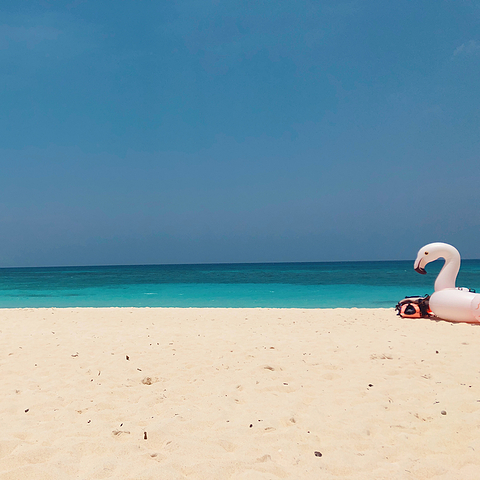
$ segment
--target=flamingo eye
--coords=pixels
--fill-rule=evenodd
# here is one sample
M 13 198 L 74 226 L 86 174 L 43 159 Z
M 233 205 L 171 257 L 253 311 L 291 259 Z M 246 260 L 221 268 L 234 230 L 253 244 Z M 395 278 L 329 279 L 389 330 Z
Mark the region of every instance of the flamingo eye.
M 428 252 L 424 252 L 425 255 L 428 255 L 430 253 Z

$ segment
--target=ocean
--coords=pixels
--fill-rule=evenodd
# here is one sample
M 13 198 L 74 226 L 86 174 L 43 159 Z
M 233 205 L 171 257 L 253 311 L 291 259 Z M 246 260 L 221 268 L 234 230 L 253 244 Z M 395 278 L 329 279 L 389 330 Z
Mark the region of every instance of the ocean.
M 246 307 L 317 308 L 357 307 L 366 308 L 391 308 L 406 296 L 432 294 L 436 274 L 440 271 L 443 261 L 433 262 L 427 266 L 428 275 L 421 275 L 413 271 L 413 261 L 294 263 L 164 265 L 21 268 L 0 268 L 0 308 L 51 307 Z M 456 286 L 480 289 L 480 260 L 463 260 Z

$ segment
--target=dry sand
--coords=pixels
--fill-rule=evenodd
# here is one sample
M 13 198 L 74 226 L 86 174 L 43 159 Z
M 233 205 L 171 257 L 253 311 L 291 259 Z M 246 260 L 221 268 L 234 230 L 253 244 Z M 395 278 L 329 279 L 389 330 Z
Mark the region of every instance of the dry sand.
M 480 479 L 480 326 L 398 318 L 392 309 L 341 309 L 319 310 L 283 309 L 98 309 L 22 309 L 0 310 L 0 420 L 0 479 L 283 479 Z

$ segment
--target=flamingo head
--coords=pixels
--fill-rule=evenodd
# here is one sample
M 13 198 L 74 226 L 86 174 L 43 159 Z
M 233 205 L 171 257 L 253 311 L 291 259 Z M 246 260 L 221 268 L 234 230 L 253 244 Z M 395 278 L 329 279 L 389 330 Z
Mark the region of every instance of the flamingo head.
M 456 256 L 460 257 L 460 256 L 456 248 L 448 244 L 439 242 L 435 242 L 426 245 L 419 250 L 415 261 L 414 266 L 415 271 L 421 274 L 426 274 L 425 266 L 429 263 L 438 259 L 439 258 L 445 258 L 446 261 Z

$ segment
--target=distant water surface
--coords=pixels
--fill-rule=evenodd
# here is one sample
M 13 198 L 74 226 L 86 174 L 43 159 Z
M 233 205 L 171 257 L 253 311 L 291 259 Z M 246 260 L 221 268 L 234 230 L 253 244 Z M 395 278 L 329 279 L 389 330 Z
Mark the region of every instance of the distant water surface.
M 25 307 L 259 307 L 314 308 L 359 307 L 365 308 L 392 307 L 405 296 L 422 295 L 433 292 L 433 283 L 444 261 L 433 262 L 427 266 L 428 275 L 420 275 L 413 271 L 413 261 L 239 264 L 115 266 L 27 268 L 0 268 L 0 308 Z M 464 260 L 456 284 L 480 290 L 480 260 Z

